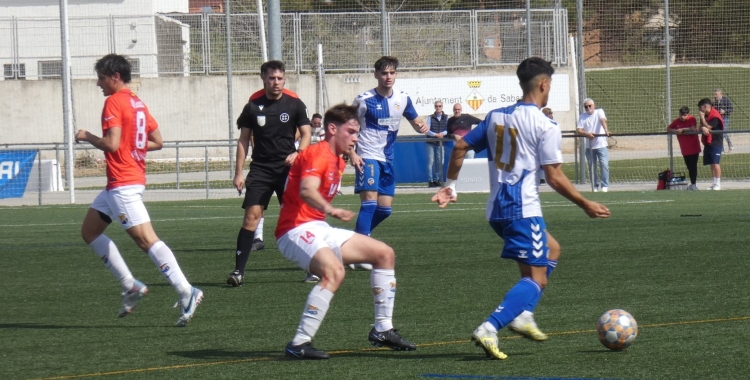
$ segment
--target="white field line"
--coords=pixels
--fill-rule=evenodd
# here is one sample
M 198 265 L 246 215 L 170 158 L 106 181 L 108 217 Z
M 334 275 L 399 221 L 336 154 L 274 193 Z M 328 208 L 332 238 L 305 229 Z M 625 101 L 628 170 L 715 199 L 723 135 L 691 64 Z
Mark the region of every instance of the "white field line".
M 235 219 L 241 220 L 243 215 L 239 212 L 238 215 L 232 216 L 200 217 L 174 218 L 152 219 L 152 222 L 180 222 L 187 221 L 210 220 Z M 429 210 L 397 210 L 392 213 L 415 213 L 446 212 L 475 211 L 485 210 L 485 207 L 465 208 L 458 208 L 449 206 L 444 209 L 437 208 Z M 40 223 L 18 224 L 0 224 L 0 228 L 9 227 L 40 227 L 70 225 L 80 225 L 80 222 L 69 222 L 65 223 Z M 606 202 L 606 205 L 628 204 L 633 205 L 674 202 L 672 200 L 638 200 L 634 201 L 624 201 Z M 575 207 L 572 203 L 565 201 L 556 201 L 554 202 L 543 202 L 545 208 L 556 207 Z M 485 203 L 471 202 L 473 203 L 464 203 L 461 205 L 484 205 Z M 417 204 L 401 204 L 404 205 L 424 205 L 427 203 L 419 203 Z M 194 206 L 202 208 L 209 208 L 212 206 Z M 277 216 L 275 213 L 268 216 Z M 355 206 L 360 204 L 350 204 Z

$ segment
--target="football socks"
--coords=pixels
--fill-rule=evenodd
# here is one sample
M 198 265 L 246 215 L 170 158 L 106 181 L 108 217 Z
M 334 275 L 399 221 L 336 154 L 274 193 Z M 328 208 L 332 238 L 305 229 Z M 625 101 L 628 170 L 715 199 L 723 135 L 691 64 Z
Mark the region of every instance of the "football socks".
M 235 261 L 235 270 L 237 270 L 244 275 L 244 270 L 248 260 L 252 246 L 255 235 L 255 231 L 248 230 L 241 227 L 237 239 L 237 245 Z
M 356 223 L 355 232 L 368 236 L 369 236 L 372 230 L 372 225 L 374 216 L 377 206 L 377 201 L 374 200 L 370 201 L 362 201 L 358 217 Z
M 529 304 L 541 291 L 541 287 L 532 279 L 528 277 L 524 277 L 512 288 L 506 294 L 505 298 L 498 308 L 489 316 L 488 320 L 498 331 L 508 324 L 514 319 L 523 312 L 525 306 Z
M 123 291 L 129 291 L 134 287 L 135 280 L 120 253 L 117 247 L 112 240 L 105 235 L 102 234 L 89 244 L 92 249 L 101 259 L 106 267 L 114 276 L 121 283 Z
M 370 276 L 370 282 L 372 290 L 375 313 L 375 323 L 374 327 L 376 331 L 381 332 L 393 329 L 392 318 L 396 292 L 396 285 L 395 270 L 391 269 L 372 269 Z
M 377 207 L 374 214 L 372 223 L 371 227 L 371 231 L 375 229 L 380 223 L 391 215 L 391 212 L 392 208 L 390 207 L 377 206 Z
M 157 241 L 148 251 L 148 255 L 155 264 L 166 279 L 173 286 L 180 296 L 182 302 L 190 298 L 193 289 L 181 270 L 171 249 L 162 241 Z
M 264 221 L 264 217 L 261 217 L 255 231 L 254 238 L 262 241 L 263 239 L 263 231 Z
M 291 343 L 292 346 L 298 346 L 307 342 L 311 342 L 318 330 L 329 308 L 330 302 L 335 294 L 330 291 L 316 284 L 311 291 L 308 296 L 302 316 L 295 335 Z
M 524 307 L 524 311 L 533 312 L 545 290 L 540 291 L 535 298 L 534 297 L 530 303 Z M 547 271 L 546 275 L 548 279 L 558 263 L 558 260 L 548 260 Z

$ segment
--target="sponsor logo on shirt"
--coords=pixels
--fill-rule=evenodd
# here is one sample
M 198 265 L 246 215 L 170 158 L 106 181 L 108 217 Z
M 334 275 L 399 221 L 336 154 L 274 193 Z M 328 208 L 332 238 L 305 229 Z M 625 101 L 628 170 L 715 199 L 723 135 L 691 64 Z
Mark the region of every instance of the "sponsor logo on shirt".
M 398 125 L 400 122 L 400 118 L 379 118 L 378 120 L 378 124 L 382 126 Z

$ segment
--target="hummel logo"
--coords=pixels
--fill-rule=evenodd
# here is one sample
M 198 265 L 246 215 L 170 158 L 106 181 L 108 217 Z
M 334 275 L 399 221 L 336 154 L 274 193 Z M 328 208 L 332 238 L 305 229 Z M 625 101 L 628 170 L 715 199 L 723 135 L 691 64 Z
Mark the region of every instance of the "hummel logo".
M 541 231 L 540 230 L 540 225 L 538 224 L 531 224 L 531 227 L 532 231 L 537 232 Z
M 532 239 L 535 241 L 540 241 L 542 237 L 543 236 L 541 232 L 540 233 L 536 233 L 532 232 Z
M 544 243 L 540 241 L 536 242 L 533 242 L 533 245 L 535 250 L 539 250 L 543 247 Z
M 543 251 L 539 250 L 535 250 L 532 252 L 535 257 L 539 258 L 541 255 L 542 257 Z

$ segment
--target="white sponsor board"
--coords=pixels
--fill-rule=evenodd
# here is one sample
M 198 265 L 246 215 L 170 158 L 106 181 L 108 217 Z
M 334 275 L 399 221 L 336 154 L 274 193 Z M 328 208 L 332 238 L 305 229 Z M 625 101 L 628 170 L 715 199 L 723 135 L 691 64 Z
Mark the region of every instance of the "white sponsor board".
M 463 107 L 463 113 L 476 114 L 485 114 L 494 109 L 511 105 L 520 100 L 523 95 L 516 76 L 500 76 L 455 77 L 433 78 L 399 78 L 396 84 L 397 88 L 406 92 L 410 97 L 415 108 L 419 115 L 428 115 L 434 113 L 434 102 L 439 100 L 443 102 L 445 113 L 452 114 L 452 104 L 461 103 Z M 570 99 L 569 78 L 568 74 L 554 74 L 550 96 L 547 106 L 553 110 L 562 112 L 570 110 Z

